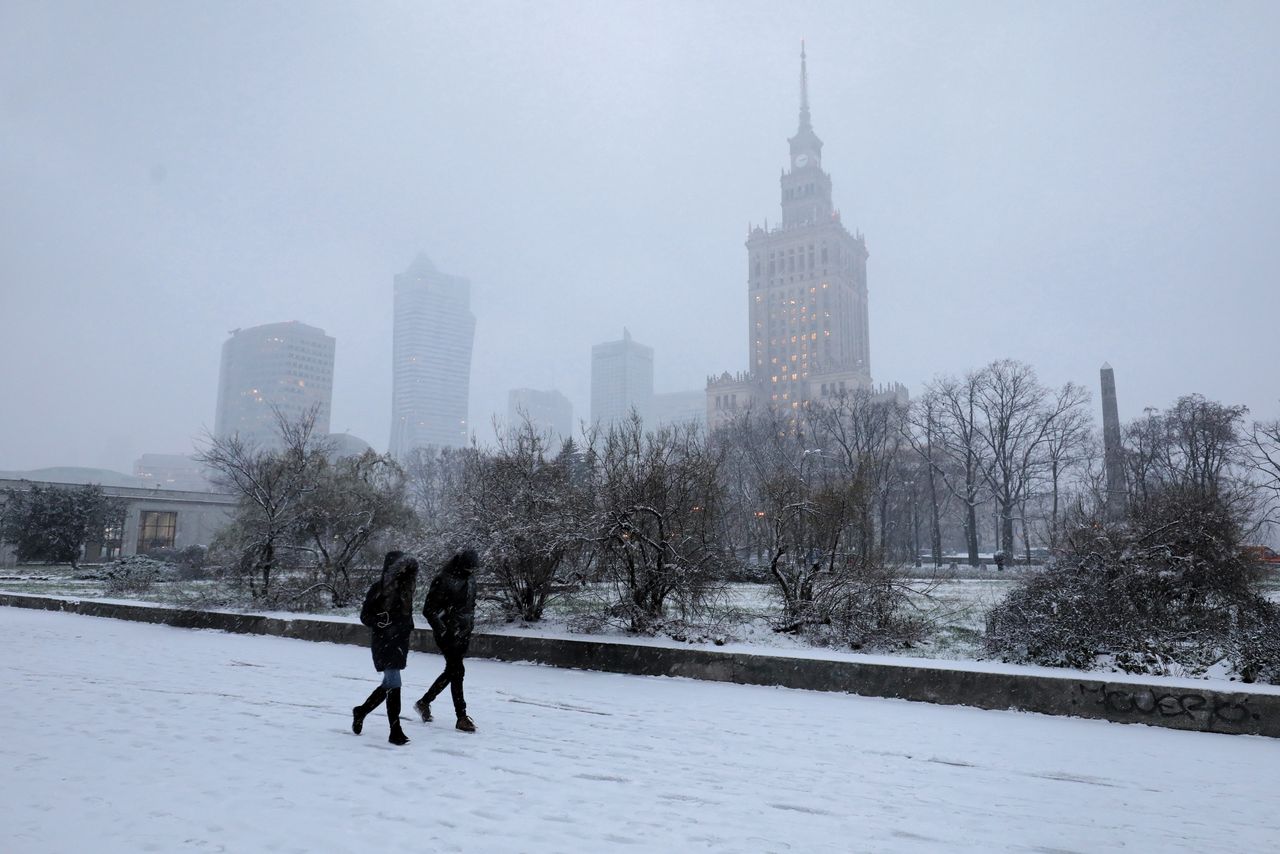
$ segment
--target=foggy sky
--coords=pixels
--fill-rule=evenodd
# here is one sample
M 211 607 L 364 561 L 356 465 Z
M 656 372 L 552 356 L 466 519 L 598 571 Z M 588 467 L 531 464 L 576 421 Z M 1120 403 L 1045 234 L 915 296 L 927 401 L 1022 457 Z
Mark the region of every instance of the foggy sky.
M 0 14 L 0 470 L 76 464 L 128 470 L 141 452 L 186 452 L 214 416 L 220 348 L 230 329 L 298 319 L 337 338 L 332 426 L 386 449 L 390 424 L 392 279 L 422 250 L 444 271 L 470 277 L 476 325 L 471 421 L 483 437 L 511 387 L 560 388 L 587 417 L 591 344 L 631 334 L 654 348 L 657 392 L 701 388 L 708 374 L 746 369 L 746 225 L 780 220 L 778 179 L 798 117 L 798 42 L 807 40 L 813 120 L 845 225 L 867 235 L 873 377 L 919 389 L 925 380 L 1008 356 L 1032 363 L 1048 384 L 1074 380 L 1096 392 L 1101 362 L 1115 366 L 1122 420 L 1191 392 L 1279 416 L 1280 297 L 1276 280 L 1280 187 L 1280 3 L 1082 3 L 42 3 L 4 1 Z

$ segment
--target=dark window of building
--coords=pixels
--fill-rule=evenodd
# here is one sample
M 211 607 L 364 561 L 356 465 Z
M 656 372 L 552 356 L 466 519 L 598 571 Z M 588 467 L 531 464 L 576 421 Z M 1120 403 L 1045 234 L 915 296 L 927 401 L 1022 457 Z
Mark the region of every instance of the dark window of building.
M 170 549 L 174 547 L 176 536 L 176 512 L 156 511 L 143 511 L 140 513 L 139 536 L 137 550 L 138 554 L 145 554 L 157 549 Z

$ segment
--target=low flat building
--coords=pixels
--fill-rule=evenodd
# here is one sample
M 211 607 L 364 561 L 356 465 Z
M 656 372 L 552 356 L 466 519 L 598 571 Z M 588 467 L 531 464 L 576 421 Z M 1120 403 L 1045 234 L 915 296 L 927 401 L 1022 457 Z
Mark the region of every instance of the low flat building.
M 135 554 L 147 554 L 164 549 L 181 549 L 194 545 L 207 546 L 213 538 L 229 521 L 237 503 L 237 497 L 228 494 L 179 490 L 164 488 L 128 487 L 102 485 L 103 492 L 126 505 L 123 526 L 108 531 L 102 542 L 86 543 L 82 559 L 85 563 L 93 563 Z M 0 505 L 4 500 L 3 494 L 7 489 L 23 490 L 35 485 L 44 488 L 76 488 L 86 483 L 0 479 Z M 0 545 L 0 566 L 13 566 L 16 562 L 11 549 Z

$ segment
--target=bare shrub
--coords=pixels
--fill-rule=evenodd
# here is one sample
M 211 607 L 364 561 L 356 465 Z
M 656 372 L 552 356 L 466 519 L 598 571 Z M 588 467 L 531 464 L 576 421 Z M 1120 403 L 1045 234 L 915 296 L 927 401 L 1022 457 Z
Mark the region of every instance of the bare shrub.
M 618 596 L 610 607 L 632 631 L 651 632 L 663 621 L 669 605 L 675 605 L 685 617 L 700 612 L 734 560 L 722 541 L 724 494 L 719 474 L 724 452 L 713 447 L 695 426 L 666 427 L 646 434 L 640 418 L 633 414 L 631 419 L 613 427 L 591 444 L 586 464 L 595 481 L 592 541 L 599 556 L 601 579 L 611 585 Z

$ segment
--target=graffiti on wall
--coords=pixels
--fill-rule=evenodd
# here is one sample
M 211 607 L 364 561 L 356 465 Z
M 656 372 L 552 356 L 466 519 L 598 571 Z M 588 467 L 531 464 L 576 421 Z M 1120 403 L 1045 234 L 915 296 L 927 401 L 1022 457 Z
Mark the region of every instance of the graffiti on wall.
M 1092 696 L 1094 704 L 1101 706 L 1109 713 L 1119 715 L 1135 714 L 1149 717 L 1172 718 L 1186 718 L 1212 726 L 1237 727 L 1247 721 L 1260 719 L 1260 714 L 1248 708 L 1247 701 L 1226 696 L 1207 695 L 1192 691 L 1180 690 L 1161 691 L 1141 686 L 1103 685 L 1092 687 L 1081 683 L 1078 687 L 1082 695 Z

